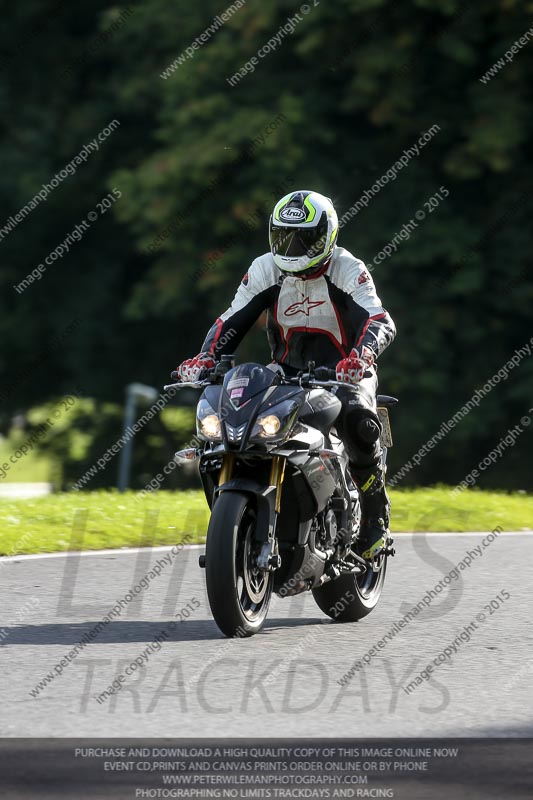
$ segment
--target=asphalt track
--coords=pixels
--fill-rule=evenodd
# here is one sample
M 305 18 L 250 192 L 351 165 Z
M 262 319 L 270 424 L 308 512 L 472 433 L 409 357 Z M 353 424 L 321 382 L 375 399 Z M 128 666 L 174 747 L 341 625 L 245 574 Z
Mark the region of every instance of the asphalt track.
M 21 557 L 0 560 L 0 736 L 256 737 L 533 736 L 531 688 L 533 673 L 532 643 L 533 533 L 501 533 L 434 597 L 429 606 L 379 648 L 343 687 L 337 681 L 414 605 L 484 540 L 485 533 L 396 535 L 397 554 L 390 566 L 380 605 L 363 621 L 347 625 L 329 624 L 309 593 L 285 600 L 274 599 L 264 631 L 251 639 L 229 640 L 222 637 L 211 618 L 197 557 L 203 548 L 184 548 L 143 591 L 34 697 L 30 692 L 146 573 L 169 553 L 168 549 L 120 551 L 67 556 Z M 163 645 L 151 646 L 147 663 L 123 680 L 120 691 L 99 703 L 95 698 L 163 633 Z M 409 694 L 403 688 L 455 640 L 456 652 L 433 669 L 433 673 Z M 174 616 L 189 604 L 190 617 L 181 623 Z M 456 638 L 474 621 L 470 640 Z

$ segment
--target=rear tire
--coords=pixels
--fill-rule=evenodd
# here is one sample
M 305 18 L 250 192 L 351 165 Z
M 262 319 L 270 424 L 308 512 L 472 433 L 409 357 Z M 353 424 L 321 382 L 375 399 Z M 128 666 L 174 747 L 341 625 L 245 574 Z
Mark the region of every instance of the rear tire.
M 247 637 L 259 632 L 266 618 L 272 593 L 273 573 L 259 570 L 254 562 L 261 546 L 254 542 L 257 516 L 249 496 L 235 492 L 222 492 L 214 504 L 207 535 L 205 560 L 207 592 L 211 611 L 218 627 L 228 637 Z
M 315 601 L 321 610 L 331 618 L 338 622 L 352 622 L 360 620 L 369 614 L 375 607 L 379 601 L 384 584 L 387 561 L 387 557 L 383 556 L 379 572 L 373 572 L 370 568 L 362 575 L 347 574 L 318 588 L 312 590 Z

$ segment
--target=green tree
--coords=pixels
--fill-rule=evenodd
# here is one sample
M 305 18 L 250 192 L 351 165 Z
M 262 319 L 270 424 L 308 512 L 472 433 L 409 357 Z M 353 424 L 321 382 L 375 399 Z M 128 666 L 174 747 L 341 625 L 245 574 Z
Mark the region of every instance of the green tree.
M 418 0 L 408 5 L 385 0 L 343 0 L 308 4 L 309 13 L 284 0 L 266 4 L 249 0 L 171 73 L 167 70 L 228 6 L 211 0 L 196 5 L 150 0 L 138 6 L 97 4 L 80 8 L 57 2 L 52 13 L 42 0 L 28 0 L 0 33 L 4 77 L 0 92 L 3 144 L 0 201 L 4 219 L 19 209 L 92 138 L 115 118 L 121 124 L 96 153 L 3 241 L 0 380 L 7 387 L 19 371 L 34 373 L 10 392 L 4 407 L 9 412 L 76 387 L 101 400 L 117 401 L 130 378 L 160 386 L 173 364 L 197 350 L 209 325 L 231 299 L 237 283 L 253 257 L 267 249 L 266 222 L 275 198 L 294 185 L 314 188 L 334 198 L 341 217 L 433 125 L 440 131 L 342 229 L 340 243 L 369 263 L 420 209 L 427 214 L 408 238 L 373 270 L 381 297 L 398 324 L 398 338 L 379 364 L 382 388 L 401 397 L 402 405 L 394 415 L 396 447 L 391 453 L 391 471 L 400 466 L 531 336 L 531 158 L 532 47 L 526 43 L 488 82 L 479 80 L 530 28 L 527 4 L 492 0 L 477 6 L 452 0 Z M 527 357 L 425 460 L 405 482 L 458 481 L 528 409 L 533 362 Z M 40 263 L 114 186 L 122 196 L 75 247 L 20 296 L 11 288 Z M 485 475 L 486 484 L 528 487 L 532 479 L 524 455 L 528 433 L 508 456 Z M 243 358 L 260 358 L 266 353 L 258 329 L 240 351 Z M 59 347 L 48 347 L 75 317 L 82 322 Z M 432 212 L 424 205 L 443 185 L 451 194 Z M 232 86 L 227 81 L 256 56 L 255 69 Z M 284 29 L 274 50 L 261 59 L 257 51 Z

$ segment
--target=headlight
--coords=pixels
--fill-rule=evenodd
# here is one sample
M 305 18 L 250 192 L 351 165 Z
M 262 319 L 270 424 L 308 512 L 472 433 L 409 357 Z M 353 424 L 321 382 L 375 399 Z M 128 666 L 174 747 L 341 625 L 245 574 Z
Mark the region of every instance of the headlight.
M 257 423 L 260 427 L 262 429 L 262 433 L 260 435 L 267 437 L 276 435 L 280 429 L 281 425 L 281 422 L 278 416 L 272 414 L 261 418 L 258 418 Z
M 197 433 L 203 439 L 220 441 L 222 437 L 221 424 L 220 417 L 213 406 L 209 403 L 205 397 L 201 397 L 197 407 Z
M 201 432 L 209 439 L 221 439 L 221 425 L 220 418 L 215 414 L 210 414 L 200 420 L 200 424 Z
M 251 441 L 266 443 L 266 439 L 270 442 L 276 442 L 281 441 L 288 435 L 294 424 L 298 414 L 299 404 L 292 399 L 287 400 L 283 400 L 272 407 L 263 409 L 256 420 L 252 433 Z

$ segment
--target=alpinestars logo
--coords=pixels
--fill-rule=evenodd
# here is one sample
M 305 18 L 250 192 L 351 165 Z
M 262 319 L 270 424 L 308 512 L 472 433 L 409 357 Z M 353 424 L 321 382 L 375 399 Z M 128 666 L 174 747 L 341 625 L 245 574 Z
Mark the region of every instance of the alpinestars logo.
M 308 317 L 310 312 L 313 308 L 323 305 L 325 302 L 324 300 L 320 301 L 312 301 L 306 296 L 303 300 L 292 304 L 285 311 L 285 316 L 291 316 L 301 313 Z

